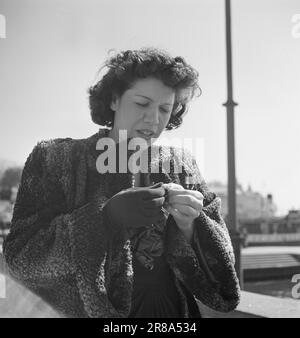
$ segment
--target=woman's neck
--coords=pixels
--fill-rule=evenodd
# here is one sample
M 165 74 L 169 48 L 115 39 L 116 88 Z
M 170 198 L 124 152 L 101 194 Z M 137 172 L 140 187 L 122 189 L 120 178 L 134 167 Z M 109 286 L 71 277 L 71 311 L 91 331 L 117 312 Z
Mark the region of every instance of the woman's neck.
M 128 140 L 128 137 L 127 130 L 116 130 L 113 128 L 114 129 L 110 129 L 108 133 L 108 137 L 112 138 L 115 142 L 116 143 L 118 143 L 123 142 Z

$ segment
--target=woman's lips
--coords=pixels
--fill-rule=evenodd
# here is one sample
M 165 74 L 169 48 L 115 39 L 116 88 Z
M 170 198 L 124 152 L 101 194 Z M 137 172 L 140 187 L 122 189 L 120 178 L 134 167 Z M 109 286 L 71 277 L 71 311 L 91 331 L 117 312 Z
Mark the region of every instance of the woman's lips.
M 149 139 L 153 137 L 154 137 L 155 133 L 153 131 L 144 129 L 140 129 L 142 130 L 137 130 L 138 135 L 144 138 Z

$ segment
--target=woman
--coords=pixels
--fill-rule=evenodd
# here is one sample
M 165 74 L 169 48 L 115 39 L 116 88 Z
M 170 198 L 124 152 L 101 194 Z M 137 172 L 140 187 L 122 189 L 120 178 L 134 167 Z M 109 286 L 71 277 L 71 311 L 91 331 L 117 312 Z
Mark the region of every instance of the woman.
M 99 132 L 86 139 L 55 139 L 38 143 L 26 161 L 15 205 L 11 230 L 4 244 L 4 254 L 10 275 L 39 295 L 63 316 L 72 317 L 200 317 L 195 298 L 213 309 L 226 312 L 234 309 L 239 301 L 239 286 L 234 267 L 234 255 L 226 226 L 220 215 L 220 199 L 208 189 L 193 158 L 179 149 L 172 148 L 171 153 L 164 147 L 155 146 L 151 139 L 157 139 L 163 130 L 170 130 L 180 126 L 188 104 L 198 88 L 197 81 L 198 73 L 180 57 L 173 58 L 166 53 L 152 48 L 122 52 L 106 61 L 108 71 L 89 91 L 91 115 L 94 122 L 102 127 Z M 133 152 L 129 145 L 132 140 L 137 145 L 142 140 L 147 145 L 140 153 L 146 154 L 148 171 L 130 172 L 129 165 Z M 107 139 L 116 145 L 116 150 L 105 153 L 109 149 L 100 142 Z M 100 172 L 107 163 L 115 165 L 116 171 Z M 120 131 L 126 131 L 127 137 L 120 139 Z M 175 172 L 175 167 L 181 167 L 183 171 Z M 166 163 L 170 163 L 170 171 L 166 170 Z M 193 183 L 187 181 L 189 177 L 193 178 Z

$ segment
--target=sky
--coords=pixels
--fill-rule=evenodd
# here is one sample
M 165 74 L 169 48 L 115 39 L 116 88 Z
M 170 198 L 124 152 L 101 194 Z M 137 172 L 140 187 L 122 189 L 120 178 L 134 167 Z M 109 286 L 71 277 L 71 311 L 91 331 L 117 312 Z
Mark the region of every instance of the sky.
M 86 89 L 94 82 L 96 73 L 112 49 L 116 51 L 151 46 L 162 48 L 174 55 L 183 56 L 199 73 L 199 83 L 202 89 L 202 96 L 194 100 L 182 126 L 177 130 L 164 134 L 169 137 L 201 139 L 203 152 L 197 159 L 206 181 L 218 180 L 227 183 L 226 111 L 223 105 L 227 98 L 226 75 L 225 20 L 223 0 L 69 0 L 0 0 L 0 18 L 5 18 L 6 34 L 0 33 L 0 159 L 9 159 L 22 166 L 37 141 L 60 137 L 84 138 L 96 133 L 99 127 L 91 122 Z M 292 208 L 300 208 L 300 163 L 299 158 L 300 132 L 300 29 L 297 25 L 300 20 L 300 0 L 232 0 L 232 38 L 234 99 L 238 104 L 235 110 L 236 172 L 237 179 L 245 189 L 251 184 L 252 189 L 263 194 L 272 193 L 280 216 Z

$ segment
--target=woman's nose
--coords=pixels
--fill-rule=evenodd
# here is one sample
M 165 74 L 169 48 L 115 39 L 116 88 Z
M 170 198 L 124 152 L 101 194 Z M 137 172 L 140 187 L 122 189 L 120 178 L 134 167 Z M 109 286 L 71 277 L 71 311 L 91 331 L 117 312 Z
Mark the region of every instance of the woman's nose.
M 159 113 L 158 108 L 154 108 L 147 111 L 144 116 L 144 122 L 146 122 L 150 123 L 154 125 L 159 123 Z

